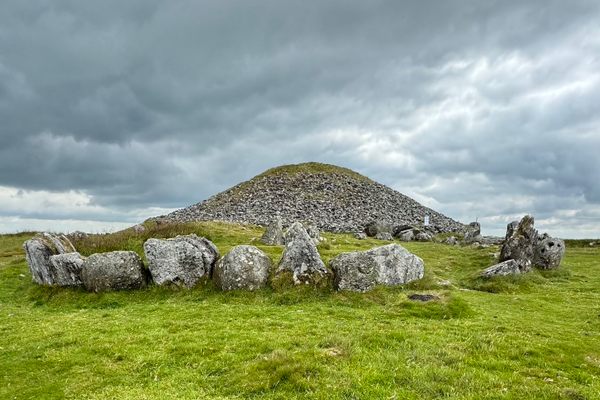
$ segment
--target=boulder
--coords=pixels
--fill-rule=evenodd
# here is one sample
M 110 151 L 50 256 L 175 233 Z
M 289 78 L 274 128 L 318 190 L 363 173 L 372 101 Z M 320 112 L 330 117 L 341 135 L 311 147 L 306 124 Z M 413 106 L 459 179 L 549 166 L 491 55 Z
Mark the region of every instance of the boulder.
M 355 233 L 354 234 L 354 238 L 359 240 L 363 240 L 367 239 L 367 237 L 366 233 L 362 232 L 357 232 Z
M 343 253 L 331 260 L 330 265 L 333 271 L 334 277 L 333 285 L 336 290 L 342 290 L 358 292 L 365 292 L 373 289 L 377 282 L 379 271 L 379 266 L 373 256 L 363 252 L 352 252 L 350 253 Z
M 386 241 L 392 241 L 394 240 L 390 232 L 380 232 L 375 235 L 375 239 Z
M 90 291 L 98 292 L 118 290 L 126 290 L 142 288 L 146 286 L 146 275 L 144 271 L 142 262 L 138 255 L 132 251 L 113 251 L 115 252 L 93 254 L 84 261 L 81 273 L 81 279 L 86 289 Z
M 415 235 L 412 229 L 402 232 L 397 236 L 400 241 L 404 241 L 407 242 L 412 241 L 415 239 Z
M 453 246 L 458 245 L 458 241 L 456 237 L 454 236 L 450 236 L 444 240 L 444 243 Z
M 393 226 L 388 223 L 383 221 L 377 220 L 378 221 L 373 221 L 368 224 L 365 228 L 365 233 L 370 237 L 374 237 L 378 234 L 386 233 L 391 235 L 393 230 Z
M 261 239 L 261 242 L 268 245 L 285 245 L 282 219 L 278 216 L 267 226 L 266 230 Z
M 565 243 L 560 239 L 551 237 L 546 233 L 539 238 L 535 248 L 534 265 L 539 268 L 544 269 L 554 269 L 559 267 L 565 252 Z
M 389 244 L 366 251 L 345 253 L 340 254 L 331 261 L 331 266 L 334 272 L 334 289 L 339 290 L 345 290 L 363 292 L 370 290 L 377 284 L 392 286 L 403 284 L 420 279 L 424 276 L 424 261 L 398 244 Z
M 403 233 L 410 230 L 411 231 L 413 230 L 413 226 L 405 224 L 401 224 L 403 225 L 398 225 L 394 226 L 392 232 L 392 236 L 397 237 Z
M 319 229 L 315 226 L 311 224 L 305 224 L 304 226 L 308 234 L 313 240 L 316 244 L 320 243 L 321 239 L 322 240 Z
M 70 253 L 77 251 L 67 237 L 63 235 L 55 235 L 48 233 L 42 233 L 27 241 L 23 245 L 28 265 L 34 282 L 43 285 L 56 285 L 62 278 L 61 272 L 57 274 L 53 266 L 50 262 L 50 256 L 59 254 Z
M 470 244 L 476 242 L 482 242 L 482 238 L 480 232 L 481 232 L 480 225 L 478 222 L 472 222 L 466 227 L 464 235 L 464 241 L 466 244 Z
M 237 289 L 254 290 L 262 288 L 266 285 L 272 264 L 270 258 L 263 252 L 254 246 L 240 245 L 233 248 L 229 253 L 219 260 L 213 272 L 213 279 L 216 285 L 223 290 L 233 290 Z
M 505 261 L 501 262 L 486 269 L 480 275 L 485 278 L 489 278 L 497 276 L 501 276 L 521 274 L 526 272 L 530 269 L 525 267 L 516 260 L 510 259 Z
M 76 287 L 84 285 L 81 280 L 81 271 L 84 263 L 84 259 L 78 252 L 73 252 L 71 253 L 64 253 L 50 256 L 49 261 L 52 267 L 54 280 L 54 285 L 69 287 Z
M 296 221 L 288 230 L 285 235 L 286 245 L 280 262 L 277 270 L 277 274 L 287 272 L 292 273 L 292 277 L 294 284 L 303 284 L 315 283 L 328 276 L 329 272 L 321 259 L 315 244 L 301 224 Z
M 137 234 L 141 234 L 145 232 L 146 230 L 145 226 L 142 224 L 137 224 L 132 227 L 133 231 Z
M 421 231 L 416 234 L 414 238 L 415 238 L 415 240 L 422 242 L 426 242 L 434 240 L 433 239 L 433 235 L 430 233 L 425 231 Z
M 144 250 L 152 278 L 157 285 L 175 285 L 189 288 L 195 286 L 200 280 L 209 278 L 213 268 L 220 255 L 215 245 L 208 239 L 193 234 L 167 239 L 148 239 L 144 244 Z
M 512 222 L 507 227 L 507 235 L 504 243 L 502 247 L 499 261 L 514 260 L 520 265 L 520 271 L 528 271 L 532 266 L 534 255 L 534 249 L 537 242 L 537 232 L 534 228 L 534 217 L 527 215 L 515 226 Z

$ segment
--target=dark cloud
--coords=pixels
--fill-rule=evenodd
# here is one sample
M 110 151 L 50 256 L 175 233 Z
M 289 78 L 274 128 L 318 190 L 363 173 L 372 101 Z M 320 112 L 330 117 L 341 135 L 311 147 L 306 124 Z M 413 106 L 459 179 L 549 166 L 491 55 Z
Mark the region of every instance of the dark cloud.
M 149 207 L 172 208 L 190 204 L 275 165 L 312 160 L 334 163 L 353 168 L 458 218 L 486 217 L 495 230 L 503 225 L 505 219 L 528 211 L 564 221 L 579 212 L 590 225 L 600 202 L 598 149 L 600 145 L 600 74 L 599 7 L 596 1 L 499 2 L 463 1 L 392 1 L 352 2 L 333 0 L 310 3 L 275 1 L 88 2 L 72 1 L 21 2 L 5 1 L 0 16 L 0 187 L 55 193 L 85 192 L 94 211 L 72 211 L 78 218 L 127 220 L 157 211 Z M 38 210 L 13 210 L 12 215 L 65 217 L 42 207 Z

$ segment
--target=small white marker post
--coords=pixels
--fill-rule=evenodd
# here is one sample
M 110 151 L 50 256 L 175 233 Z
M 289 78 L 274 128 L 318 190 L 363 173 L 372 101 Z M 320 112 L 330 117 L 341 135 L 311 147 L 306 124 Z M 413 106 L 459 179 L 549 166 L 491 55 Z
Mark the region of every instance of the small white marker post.
M 430 218 L 428 214 L 427 213 L 424 217 L 424 226 L 429 226 L 429 220 Z

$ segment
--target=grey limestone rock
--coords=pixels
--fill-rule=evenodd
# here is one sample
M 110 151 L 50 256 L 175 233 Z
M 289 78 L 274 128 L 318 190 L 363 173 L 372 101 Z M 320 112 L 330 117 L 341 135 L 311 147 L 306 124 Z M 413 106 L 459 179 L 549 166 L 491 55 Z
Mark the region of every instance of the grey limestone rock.
M 392 241 L 393 239 L 391 233 L 387 232 L 380 232 L 375 235 L 375 239 L 386 241 Z
M 521 264 L 515 260 L 510 259 L 487 268 L 481 274 L 482 277 L 489 278 L 497 276 L 501 276 L 521 274 L 527 272 L 530 268 L 525 267 Z
M 409 242 L 414 240 L 415 239 L 415 235 L 412 229 L 408 230 L 406 230 L 402 232 L 399 233 L 397 237 L 401 241 Z
M 341 253 L 331 261 L 331 266 L 334 272 L 334 289 L 339 290 L 345 290 L 362 292 L 370 290 L 377 284 L 392 286 L 404 284 L 424 277 L 424 261 L 398 244 L 390 244 L 362 252 Z
M 263 252 L 254 246 L 241 245 L 233 248 L 229 253 L 219 260 L 214 270 L 213 279 L 217 286 L 224 290 L 234 290 L 238 289 L 251 290 L 256 290 L 266 286 L 270 270 L 272 266 L 270 258 Z
M 376 236 L 384 234 L 392 236 L 393 227 L 392 224 L 381 220 L 376 220 L 367 224 L 364 231 L 370 237 L 378 237 Z
M 97 292 L 138 289 L 146 286 L 146 276 L 143 267 L 142 261 L 136 253 L 131 251 L 115 251 L 113 252 L 93 254 L 84 261 L 81 273 L 81 279 L 86 289 L 90 291 Z
M 507 227 L 507 233 L 505 241 L 502 247 L 499 261 L 514 260 L 519 264 L 522 271 L 528 271 L 532 266 L 534 255 L 534 249 L 537 242 L 537 232 L 534 228 L 534 218 L 526 214 L 517 225 L 510 223 Z
M 420 231 L 422 232 L 418 232 L 415 236 L 415 240 L 423 242 L 431 241 L 433 240 L 433 236 L 431 233 L 424 231 Z
M 173 285 L 187 287 L 194 287 L 201 279 L 208 279 L 216 262 L 219 257 L 219 253 L 215 245 L 208 239 L 192 234 L 168 239 L 148 239 L 144 244 L 144 249 L 150 272 L 155 283 L 159 285 Z
M 268 245 L 285 245 L 283 226 L 281 218 L 278 215 L 275 219 L 270 222 L 265 231 L 261 239 L 261 242 Z
M 469 244 L 476 242 L 482 242 L 481 232 L 481 228 L 479 223 L 477 222 L 472 222 L 466 227 L 464 235 L 464 243 Z
M 295 222 L 288 230 L 285 235 L 286 245 L 280 262 L 276 273 L 291 272 L 294 284 L 304 284 L 315 283 L 328 276 L 329 272 L 321 259 L 315 244 L 306 231 L 302 224 Z
M 565 244 L 561 239 L 553 238 L 546 234 L 544 234 L 539 238 L 535 248 L 535 252 L 534 265 L 539 268 L 544 269 L 554 269 L 559 267 L 565 253 Z
M 67 237 L 63 235 L 55 235 L 48 233 L 42 233 L 27 241 L 23 245 L 28 265 L 34 282 L 43 285 L 53 285 L 58 284 L 62 276 L 60 272 L 58 274 L 54 267 L 50 262 L 50 257 L 57 254 L 71 253 L 76 251 L 74 247 Z
M 79 253 L 75 252 L 65 253 L 50 256 L 49 261 L 53 269 L 54 285 L 69 287 L 73 287 L 82 286 L 81 275 L 84 259 Z
M 357 232 L 355 233 L 354 234 L 354 238 L 359 240 L 363 240 L 367 239 L 367 237 L 366 233 L 362 232 Z

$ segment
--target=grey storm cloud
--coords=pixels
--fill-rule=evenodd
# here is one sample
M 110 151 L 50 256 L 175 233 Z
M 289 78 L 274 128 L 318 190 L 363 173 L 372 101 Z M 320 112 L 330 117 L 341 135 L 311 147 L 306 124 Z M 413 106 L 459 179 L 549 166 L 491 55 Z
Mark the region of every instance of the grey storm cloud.
M 275 165 L 312 160 L 335 163 L 353 168 L 458 218 L 511 216 L 530 211 L 550 218 L 560 210 L 583 215 L 591 221 L 600 205 L 599 171 L 600 127 L 600 7 L 597 1 L 350 1 L 332 0 L 313 2 L 271 1 L 50 1 L 28 2 L 6 0 L 0 13 L 0 186 L 36 191 L 79 191 L 89 196 L 92 204 L 107 208 L 111 220 L 133 208 L 173 208 L 190 204 Z M 501 192 L 504 202 L 495 201 Z

